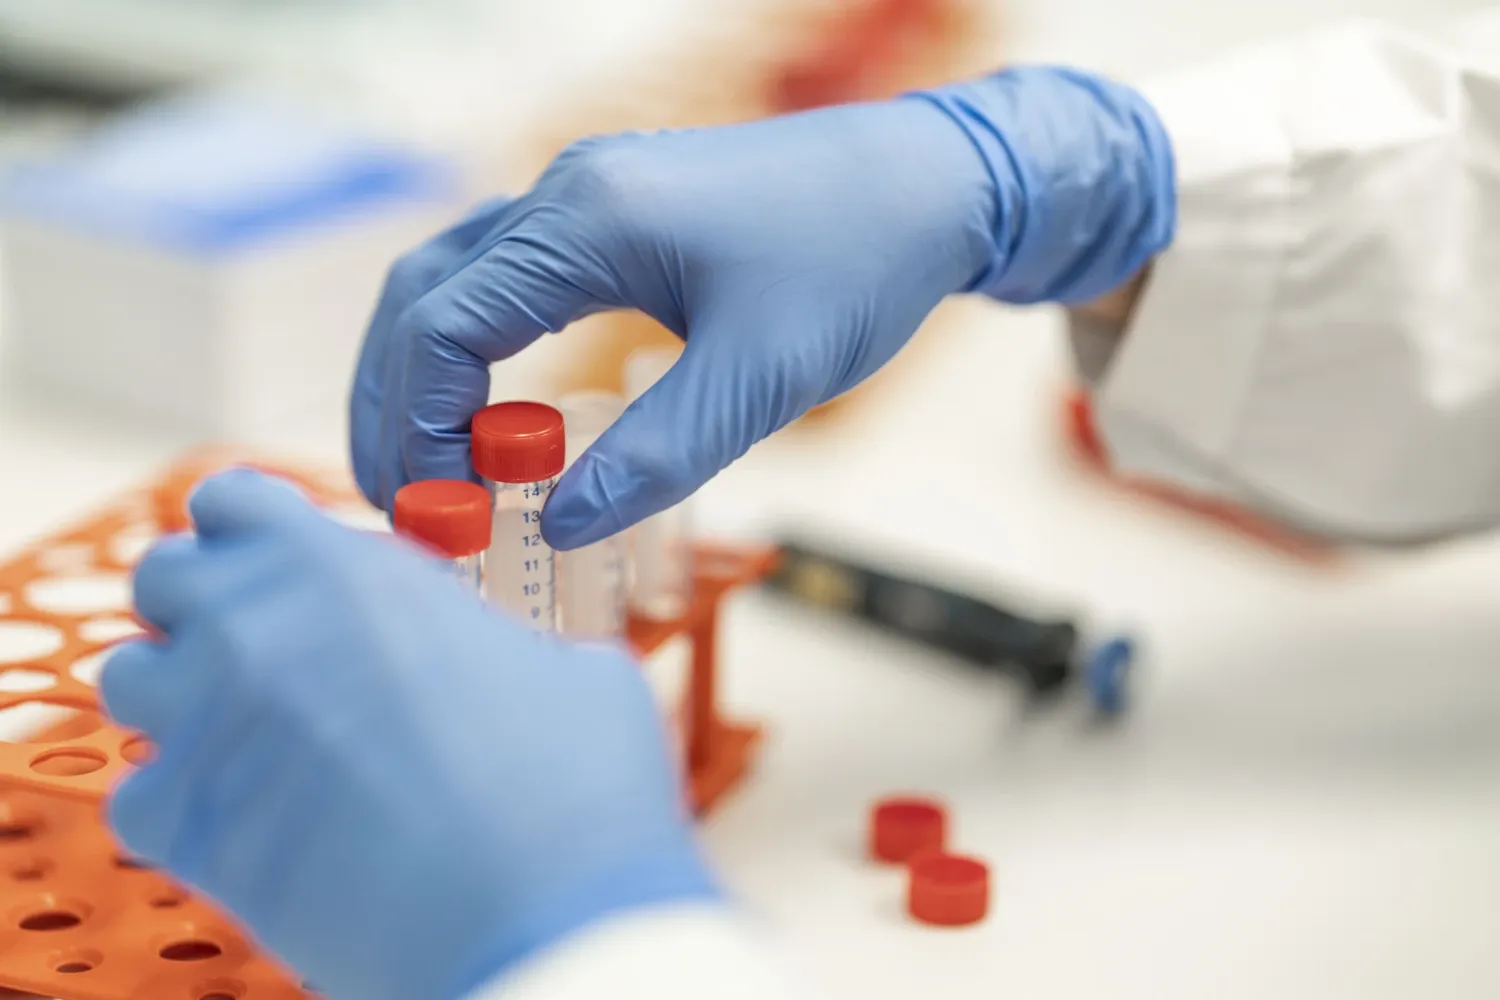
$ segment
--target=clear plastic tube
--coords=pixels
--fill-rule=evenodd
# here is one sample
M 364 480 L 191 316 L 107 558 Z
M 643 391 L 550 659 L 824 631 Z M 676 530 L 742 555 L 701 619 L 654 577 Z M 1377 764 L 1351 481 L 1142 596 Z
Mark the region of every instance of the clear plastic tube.
M 540 522 L 542 507 L 556 483 L 556 476 L 524 484 L 490 482 L 493 497 L 492 540 L 485 557 L 484 592 L 490 603 L 512 614 L 539 631 L 554 631 L 557 624 L 554 553 L 541 534 Z
M 629 551 L 625 534 L 618 534 L 581 548 L 557 554 L 559 612 L 561 631 L 567 635 L 588 640 L 610 640 L 624 635 Z M 624 411 L 624 399 L 618 394 L 600 391 L 582 391 L 563 396 L 557 407 L 563 414 L 567 437 L 567 462 L 570 466 Z
M 659 621 L 676 619 L 684 614 L 691 595 L 691 537 L 687 506 L 686 502 L 649 517 L 630 531 L 631 560 L 630 609 L 641 617 Z M 658 381 L 676 361 L 680 352 L 661 348 L 643 348 L 631 354 L 625 365 L 625 390 L 632 400 L 640 397 Z
M 514 615 L 538 631 L 554 631 L 557 627 L 555 555 L 541 533 L 541 513 L 563 467 L 565 434 L 562 415 L 552 407 L 532 402 L 509 402 L 490 405 L 476 414 L 470 427 L 473 465 L 488 487 L 491 499 L 491 540 L 484 558 L 484 593 L 490 603 Z
M 482 590 L 483 575 L 482 570 L 482 554 L 475 554 L 457 558 L 452 561 L 453 571 L 459 579 L 477 593 Z

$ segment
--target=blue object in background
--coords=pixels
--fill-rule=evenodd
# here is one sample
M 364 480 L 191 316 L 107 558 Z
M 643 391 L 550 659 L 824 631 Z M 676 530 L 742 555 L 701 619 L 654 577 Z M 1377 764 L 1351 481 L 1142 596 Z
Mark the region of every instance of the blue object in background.
M 1121 635 L 1107 641 L 1093 651 L 1083 672 L 1083 679 L 1091 700 L 1102 715 L 1111 716 L 1119 715 L 1128 705 L 1128 687 L 1135 657 L 1134 641 Z
M 0 212 L 120 241 L 194 255 L 225 254 L 392 205 L 451 201 L 458 195 L 458 168 L 443 158 L 409 150 L 329 122 L 294 104 L 247 96 L 205 92 L 164 100 L 120 115 L 77 141 L 44 157 L 18 160 L 0 174 Z

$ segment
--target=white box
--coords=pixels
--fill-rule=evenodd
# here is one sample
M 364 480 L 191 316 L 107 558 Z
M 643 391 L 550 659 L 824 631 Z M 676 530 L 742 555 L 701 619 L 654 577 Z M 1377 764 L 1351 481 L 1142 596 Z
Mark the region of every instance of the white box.
M 7 394 L 150 426 L 166 426 L 193 438 L 255 439 L 297 421 L 319 435 L 342 423 L 358 348 L 389 264 L 459 214 L 459 179 L 451 164 L 341 131 L 290 106 L 221 94 L 200 95 L 145 109 L 110 123 L 82 143 L 47 161 L 22 164 L 0 181 L 3 335 L 0 339 L 0 374 Z

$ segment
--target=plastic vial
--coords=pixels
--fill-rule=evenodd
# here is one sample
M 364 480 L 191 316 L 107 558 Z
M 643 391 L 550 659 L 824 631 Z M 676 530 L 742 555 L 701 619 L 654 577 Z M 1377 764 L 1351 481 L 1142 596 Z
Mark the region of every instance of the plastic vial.
M 555 631 L 557 624 L 554 553 L 541 534 L 541 512 L 565 463 L 565 435 L 562 415 L 552 407 L 537 402 L 505 402 L 488 406 L 475 415 L 471 425 L 471 452 L 474 468 L 488 484 L 492 507 L 492 539 L 485 558 L 484 594 L 491 604 L 514 615 L 539 631 Z
M 686 502 L 653 515 L 638 524 L 631 531 L 632 573 L 629 600 L 631 610 L 642 618 L 659 621 L 673 620 L 682 616 L 686 610 L 691 588 L 691 550 Z M 626 393 L 632 400 L 638 398 L 654 385 L 675 363 L 680 353 L 671 349 L 643 348 L 632 353 L 626 363 L 624 375 Z
M 419 544 L 451 562 L 455 574 L 476 592 L 481 590 L 483 554 L 490 544 L 492 535 L 490 498 L 487 489 L 474 483 L 456 480 L 427 480 L 408 484 L 396 492 L 392 512 L 392 525 L 396 533 Z
M 626 536 L 622 533 L 574 550 L 558 554 L 558 587 L 562 633 L 582 639 L 605 640 L 621 637 L 625 626 L 628 553 Z M 559 402 L 567 433 L 567 461 L 570 466 L 624 411 L 624 400 L 618 394 L 600 391 L 581 391 L 564 396 Z

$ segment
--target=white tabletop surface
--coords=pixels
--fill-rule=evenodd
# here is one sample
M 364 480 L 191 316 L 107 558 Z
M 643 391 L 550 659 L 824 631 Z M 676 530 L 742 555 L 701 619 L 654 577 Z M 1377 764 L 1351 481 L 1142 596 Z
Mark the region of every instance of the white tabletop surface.
M 1131 626 L 1145 642 L 1137 706 L 1122 726 L 1101 730 L 1073 707 L 1039 717 L 1023 713 L 1013 692 L 897 643 L 750 595 L 740 603 L 725 642 L 732 698 L 774 726 L 756 781 L 711 824 L 711 844 L 738 887 L 784 929 L 803 961 L 839 995 L 900 999 L 928 987 L 944 995 L 1046 998 L 1489 997 L 1500 995 L 1493 941 L 1500 918 L 1500 631 L 1492 605 L 1500 586 L 1500 546 L 1492 539 L 1404 557 L 1361 558 L 1339 572 L 1311 569 L 1206 526 L 1107 490 L 1065 462 L 1048 425 L 1065 362 L 1050 319 L 985 310 L 850 437 L 841 455 L 785 448 L 733 473 L 736 502 L 866 542 L 869 552 L 1023 595 L 1047 595 L 1086 610 L 1097 624 Z M 903 788 L 935 793 L 952 803 L 959 846 L 989 859 L 995 871 L 994 915 L 983 927 L 955 934 L 921 930 L 900 916 L 900 876 L 870 868 L 858 856 L 864 813 L 873 798 Z
M 1189 1000 L 1495 998 L 1500 987 L 1500 637 L 1500 539 L 1487 538 L 1415 553 L 1354 556 L 1341 570 L 1312 569 L 1209 526 L 1110 490 L 1066 461 L 1052 420 L 1067 365 L 1055 315 L 960 303 L 945 342 L 892 381 L 879 403 L 822 439 L 791 433 L 762 447 L 704 491 L 697 508 L 707 530 L 741 535 L 792 526 L 864 547 L 872 558 L 1086 611 L 1091 624 L 1131 627 L 1145 642 L 1136 704 L 1124 724 L 1101 730 L 1073 707 L 1029 716 L 1006 684 L 974 677 L 938 657 L 753 593 L 736 599 L 726 624 L 727 695 L 737 710 L 770 726 L 755 778 L 708 823 L 707 842 L 730 880 L 831 996 L 908 1000 L 913 996 Z M 139 480 L 174 454 L 180 442 L 9 412 L 0 417 L 0 548 L 9 549 Z M 861 861 L 863 815 L 873 798 L 898 789 L 937 793 L 952 804 L 956 846 L 988 858 L 994 872 L 993 916 L 979 928 L 951 933 L 918 928 L 900 914 L 900 877 Z M 1106 61 L 1134 73 L 1142 60 L 1183 56 L 1182 22 L 1124 58 L 1102 40 L 1130 19 L 1107 4 L 1072 0 L 1027 14 L 1024 53 Z M 1228 27 L 1182 12 L 1190 28 L 1264 33 L 1313 18 L 1314 4 L 1268 3 Z M 1070 17 L 1094 25 L 1070 35 Z M 1132 11 L 1185 5 L 1141 2 Z

